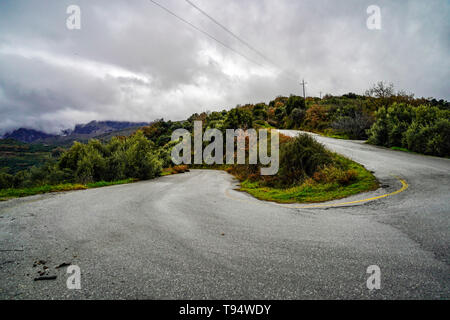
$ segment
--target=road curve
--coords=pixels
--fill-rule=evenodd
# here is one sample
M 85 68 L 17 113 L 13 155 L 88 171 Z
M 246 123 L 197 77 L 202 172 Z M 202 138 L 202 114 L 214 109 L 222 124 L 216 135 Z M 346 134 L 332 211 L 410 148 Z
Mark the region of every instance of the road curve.
M 364 199 L 394 191 L 402 187 L 394 175 L 406 180 L 410 188 L 396 195 L 372 201 L 342 206 L 331 202 L 329 207 L 311 208 L 298 208 L 260 201 L 234 190 L 237 184 L 230 175 L 220 171 L 196 170 L 186 173 L 133 184 L 16 199 L 0 203 L 0 298 L 5 299 L 108 299 L 115 298 L 136 299 L 419 299 L 448 299 L 450 295 L 449 261 L 450 160 L 405 153 L 367 145 L 359 141 L 336 140 L 317 136 L 318 140 L 331 149 L 357 161 L 373 171 L 384 187 L 376 191 L 351 197 L 350 200 Z M 67 290 L 65 267 L 55 269 L 63 262 L 78 265 L 81 270 L 81 290 Z M 377 264 L 381 270 L 381 290 L 368 290 L 366 268 Z M 33 281 L 42 265 L 32 266 L 36 260 L 43 260 L 56 280 Z

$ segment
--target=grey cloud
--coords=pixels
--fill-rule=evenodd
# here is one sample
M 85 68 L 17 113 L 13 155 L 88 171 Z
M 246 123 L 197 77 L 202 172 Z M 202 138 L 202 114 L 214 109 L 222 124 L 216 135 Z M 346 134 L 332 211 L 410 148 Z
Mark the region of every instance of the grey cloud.
M 197 4 L 256 47 L 288 72 L 281 74 L 276 70 L 271 73 L 244 59 L 182 23 L 147 0 L 126 1 L 86 0 L 39 1 L 8 0 L 0 2 L 0 134 L 15 127 L 27 126 L 51 132 L 93 119 L 106 120 L 150 121 L 156 118 L 182 119 L 194 112 L 226 108 L 249 102 L 267 101 L 280 94 L 300 93 L 299 83 L 291 79 L 304 77 L 308 83 L 307 94 L 318 95 L 319 91 L 340 94 L 351 91 L 361 93 L 373 83 L 382 80 L 394 82 L 397 88 L 412 92 L 419 96 L 449 99 L 449 15 L 450 5 L 448 1 L 376 1 L 382 10 L 382 31 L 371 31 L 366 28 L 366 8 L 374 2 L 357 0 L 337 1 L 250 0 L 246 1 L 192 0 Z M 265 63 L 260 57 L 234 39 L 182 0 L 158 0 L 164 5 L 257 62 Z M 82 30 L 70 31 L 65 28 L 66 9 L 69 4 L 78 4 L 82 11 Z M 33 53 L 45 52 L 45 56 L 17 54 L 20 50 Z

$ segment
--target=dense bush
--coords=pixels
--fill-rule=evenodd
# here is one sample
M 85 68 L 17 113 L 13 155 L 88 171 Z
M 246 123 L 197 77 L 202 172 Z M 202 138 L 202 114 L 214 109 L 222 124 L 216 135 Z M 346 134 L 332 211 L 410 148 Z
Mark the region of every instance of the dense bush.
M 302 185 L 311 185 L 319 183 L 333 185 L 333 189 L 349 185 L 358 180 L 358 172 L 351 168 L 351 162 L 330 152 L 309 134 L 302 134 L 294 139 L 280 134 L 280 167 L 278 173 L 272 176 L 264 176 L 260 175 L 260 165 L 233 165 L 226 170 L 241 181 L 245 181 L 247 188 L 250 185 L 262 187 L 274 187 L 277 189 L 287 189 Z
M 310 129 L 311 130 L 322 130 L 328 127 L 328 116 L 327 111 L 325 107 L 320 105 L 314 105 L 310 107 L 309 107 L 306 112 L 305 123 L 306 128 Z
M 85 183 L 105 180 L 108 181 L 120 180 L 128 178 L 147 179 L 153 178 L 159 174 L 162 168 L 162 164 L 158 157 L 159 152 L 152 142 L 145 137 L 142 131 L 138 131 L 133 135 L 126 139 L 114 138 L 107 144 L 103 144 L 96 140 L 92 140 L 87 144 L 75 143 L 68 151 L 63 154 L 59 163 L 59 169 L 68 169 L 74 172 L 74 182 Z
M 373 126 L 368 130 L 369 137 L 368 142 L 374 144 L 389 147 L 399 147 L 406 148 L 412 151 L 431 155 L 444 156 L 450 156 L 450 111 L 441 109 L 435 106 L 421 105 L 417 107 L 403 103 L 394 103 L 388 108 L 381 107 L 376 114 L 377 119 Z
M 286 112 L 289 116 L 291 114 L 294 109 L 298 109 L 303 110 L 306 108 L 305 101 L 303 97 L 295 96 L 296 95 L 292 95 L 287 99 L 286 106 Z
M 263 120 L 263 121 L 267 120 L 268 115 L 267 112 L 267 107 L 264 103 L 260 103 L 255 105 L 252 111 L 253 115 L 253 118 L 256 120 Z
M 0 189 L 9 188 L 15 187 L 14 186 L 14 176 L 10 174 L 4 172 L 0 172 Z
M 346 99 L 342 101 L 343 103 L 336 107 L 333 105 L 329 106 L 328 111 L 331 115 L 332 120 L 331 123 L 331 128 L 334 132 L 353 139 L 367 139 L 366 131 L 371 127 L 374 122 L 374 118 L 371 114 L 365 101 L 363 100 L 354 100 L 359 98 L 355 94 L 349 93 Z
M 322 183 L 334 183 L 336 182 L 343 186 L 349 185 L 357 180 L 358 173 L 355 169 L 350 169 L 344 170 L 338 166 L 330 165 L 325 165 L 322 169 L 315 172 L 312 177 L 314 181 Z
M 280 134 L 279 138 L 280 152 L 279 172 L 275 175 L 264 176 L 260 174 L 261 165 L 252 165 L 248 164 L 242 165 L 233 165 L 225 169 L 241 181 L 246 181 L 257 184 L 262 187 L 287 188 L 300 185 L 309 179 L 316 177 L 318 172 L 326 172 L 328 171 L 334 173 L 326 179 L 319 182 L 327 183 L 331 180 L 343 186 L 353 182 L 356 177 L 354 172 L 349 172 L 345 165 L 341 165 L 335 158 L 335 156 L 309 134 L 302 134 L 295 138 L 291 138 Z M 220 165 L 216 168 L 222 168 Z
M 306 116 L 306 112 L 304 109 L 296 108 L 292 110 L 290 120 L 291 118 L 291 122 L 288 126 L 292 128 L 300 128 L 300 127 L 304 120 Z
M 280 167 L 278 177 L 282 178 L 279 182 L 281 185 L 286 186 L 293 185 L 302 181 L 308 176 L 312 176 L 317 170 L 323 166 L 331 163 L 332 159 L 330 154 L 325 147 L 308 134 L 302 134 L 286 143 L 281 145 L 280 152 Z
M 389 137 L 388 138 L 389 131 L 388 133 L 388 128 L 387 113 L 386 108 L 382 107 L 375 113 L 377 120 L 367 132 L 369 137 L 368 142 L 376 145 L 387 146 Z
M 365 113 L 361 112 L 356 112 L 351 116 L 340 116 L 333 122 L 332 127 L 336 132 L 342 133 L 353 139 L 363 139 L 367 137 L 366 132 L 371 126 L 373 122 L 372 117 Z
M 447 117 L 446 119 L 437 119 L 435 122 L 428 126 L 420 124 L 418 121 L 414 121 L 405 133 L 405 141 L 404 146 L 413 151 L 426 154 L 446 157 L 450 157 L 450 121 Z
M 75 142 L 72 147 L 63 153 L 58 161 L 49 161 L 40 167 L 33 167 L 28 170 L 21 171 L 14 175 L 0 172 L 0 188 L 27 188 L 49 184 L 76 183 L 87 184 L 102 181 L 114 181 L 133 178 L 144 180 L 160 176 L 163 164 L 169 164 L 167 158 L 170 153 L 170 145 L 165 148 L 156 148 L 154 143 L 145 137 L 142 131 L 138 131 L 133 135 L 127 138 L 114 137 L 106 144 L 94 139 L 85 144 Z
M 225 119 L 224 128 L 227 129 L 235 129 L 240 128 L 245 129 L 252 128 L 253 126 L 253 116 L 251 112 L 247 109 L 239 108 L 235 108 L 231 110 L 230 110 L 227 115 Z

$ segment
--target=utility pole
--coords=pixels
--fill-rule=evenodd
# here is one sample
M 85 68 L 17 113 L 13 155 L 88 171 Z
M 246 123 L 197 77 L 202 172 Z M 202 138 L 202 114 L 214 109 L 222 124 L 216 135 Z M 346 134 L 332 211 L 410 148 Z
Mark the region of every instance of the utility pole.
M 306 99 L 305 90 L 305 84 L 307 84 L 304 80 L 304 78 L 300 84 L 302 85 L 303 89 L 303 95 L 304 99 Z

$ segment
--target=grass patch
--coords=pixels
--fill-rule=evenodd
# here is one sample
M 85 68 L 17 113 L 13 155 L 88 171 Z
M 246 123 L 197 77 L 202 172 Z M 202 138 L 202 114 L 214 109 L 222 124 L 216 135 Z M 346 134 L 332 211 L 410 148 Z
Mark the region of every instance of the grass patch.
M 302 130 L 300 131 L 307 132 L 317 134 L 324 137 L 328 137 L 338 139 L 348 140 L 352 138 L 347 134 L 338 132 L 337 132 L 331 129 L 325 129 L 324 131 L 305 129 L 307 128 L 305 128 L 294 129 L 296 130 Z
M 335 159 L 342 164 L 346 166 L 348 172 L 352 172 L 351 180 L 346 183 L 338 178 L 337 180 L 332 182 L 320 181 L 320 177 L 316 180 L 312 178 L 308 179 L 300 185 L 286 188 L 277 188 L 262 186 L 261 181 L 254 181 L 246 180 L 241 182 L 241 186 L 239 190 L 246 192 L 258 199 L 268 201 L 272 201 L 280 203 L 311 203 L 335 200 L 360 193 L 377 189 L 379 185 L 375 177 L 361 165 L 342 156 L 334 154 Z
M 138 181 L 138 179 L 129 178 L 129 179 L 120 180 L 116 181 L 109 182 L 105 181 L 101 181 L 92 183 L 89 183 L 85 185 L 88 189 L 91 188 L 98 188 L 108 186 L 124 184 L 132 183 Z
M 406 152 L 411 153 L 417 154 L 417 153 L 410 150 L 406 148 L 399 147 L 393 146 L 394 147 L 389 148 L 393 150 Z
M 131 178 L 127 179 L 114 181 L 100 181 L 91 183 L 83 184 L 74 184 L 70 183 L 54 185 L 45 185 L 36 187 L 26 188 L 18 188 L 0 189 L 0 201 L 4 201 L 16 198 L 48 193 L 69 191 L 90 189 L 116 185 L 127 184 L 132 183 L 138 181 L 138 179 Z M 161 176 L 169 175 L 187 172 L 189 171 L 188 166 L 184 165 L 181 165 L 163 169 Z
M 350 138 L 347 134 L 331 133 L 324 133 L 323 135 L 327 137 L 338 139 L 340 139 L 349 140 Z
M 161 175 L 162 176 L 164 176 L 176 174 L 187 172 L 189 172 L 189 167 L 186 165 L 177 165 L 177 166 L 166 168 L 163 169 Z
M 85 184 L 71 184 L 45 185 L 37 187 L 14 189 L 16 188 L 4 189 L 0 190 L 0 201 L 5 201 L 13 198 L 24 197 L 38 194 L 42 194 L 54 192 L 59 192 L 89 189 L 115 185 L 131 183 L 137 181 L 136 179 L 126 179 L 122 180 L 110 182 L 102 181 L 93 183 Z
M 79 184 L 60 184 L 58 185 L 46 185 L 37 187 L 27 188 L 14 189 L 14 188 L 0 190 L 0 200 L 7 200 L 12 198 L 23 197 L 39 194 L 54 192 L 59 192 L 75 190 L 81 190 L 89 188 L 85 185 Z
M 322 132 L 315 132 L 317 133 L 323 136 L 324 136 L 337 139 L 343 139 L 348 140 L 351 138 L 348 134 L 336 131 L 332 129 L 326 129 Z

